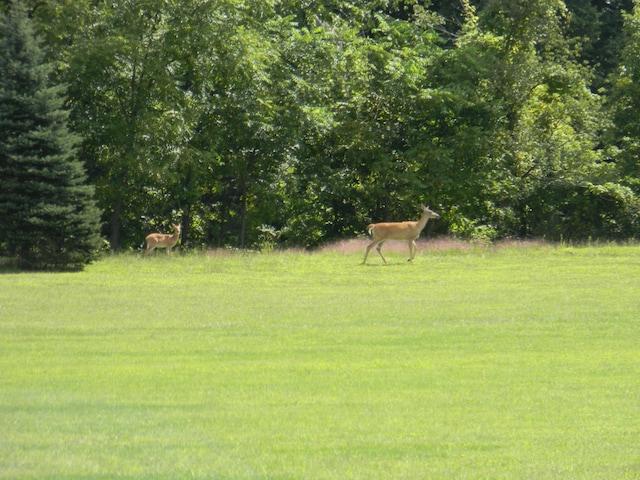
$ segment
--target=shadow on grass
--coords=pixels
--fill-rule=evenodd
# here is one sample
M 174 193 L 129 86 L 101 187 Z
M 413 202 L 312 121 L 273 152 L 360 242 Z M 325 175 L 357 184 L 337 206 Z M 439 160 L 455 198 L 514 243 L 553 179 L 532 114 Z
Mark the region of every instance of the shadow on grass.
M 413 262 L 404 261 L 404 262 L 400 261 L 396 262 L 388 260 L 386 264 L 381 262 L 382 263 L 371 263 L 367 262 L 366 264 L 361 264 L 363 263 L 359 264 L 364 267 L 375 268 L 387 268 L 402 267 L 408 265 L 412 265 Z

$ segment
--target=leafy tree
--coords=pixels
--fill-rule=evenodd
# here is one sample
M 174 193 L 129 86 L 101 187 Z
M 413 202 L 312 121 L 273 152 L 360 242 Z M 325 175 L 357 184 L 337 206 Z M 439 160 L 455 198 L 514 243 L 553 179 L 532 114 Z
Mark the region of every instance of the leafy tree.
M 93 6 L 88 2 L 41 11 L 40 15 L 47 20 L 48 37 L 60 45 L 60 60 L 67 65 L 62 75 L 71 85 L 70 93 L 74 106 L 72 119 L 85 138 L 82 151 L 98 186 L 98 195 L 108 215 L 112 248 L 139 243 L 147 218 L 152 228 L 162 228 L 155 221 L 160 217 L 165 225 L 174 216 L 182 216 L 184 243 L 189 234 L 208 243 L 248 244 L 247 233 L 255 230 L 248 220 L 255 199 L 265 194 L 264 186 L 269 184 L 278 140 L 277 104 L 272 100 L 270 78 L 277 55 L 273 40 L 284 20 L 276 26 L 272 10 L 265 2 L 205 1 L 166 2 L 147 0 Z M 70 16 L 75 16 L 82 29 L 71 29 L 68 38 L 58 39 L 55 33 L 64 30 Z
M 609 105 L 613 113 L 614 124 L 610 134 L 610 142 L 617 151 L 615 157 L 620 173 L 627 184 L 632 186 L 636 192 L 640 194 L 640 128 L 638 122 L 640 95 L 640 3 L 636 1 L 633 13 L 625 16 L 624 33 L 624 44 L 618 72 L 611 76 L 612 90 Z
M 188 47 L 189 36 L 181 37 L 190 27 L 181 20 L 194 16 L 198 18 L 193 2 L 127 1 L 114 3 L 99 3 L 84 1 L 47 4 L 37 11 L 48 39 L 57 45 L 56 58 L 63 66 L 59 74 L 68 83 L 72 109 L 71 122 L 84 137 L 81 152 L 91 178 L 95 180 L 100 204 L 107 216 L 108 235 L 113 249 L 117 250 L 121 244 L 138 244 L 145 227 L 144 218 L 162 217 L 167 225 L 179 215 L 179 203 L 171 188 L 179 180 L 177 166 L 190 136 L 191 122 L 190 97 L 183 87 L 185 80 L 183 66 L 180 61 L 183 50 Z
M 343 14 L 334 17 L 331 24 L 320 23 L 315 29 L 302 31 L 299 40 L 286 50 L 287 64 L 291 65 L 291 78 L 296 80 L 289 90 L 299 97 L 297 103 L 304 106 L 300 115 L 301 131 L 289 177 L 288 202 L 292 211 L 284 231 L 286 240 L 313 246 L 324 239 L 360 234 L 371 217 L 382 219 L 414 214 L 416 202 L 427 201 L 435 192 L 424 193 L 423 184 L 404 155 L 409 148 L 408 125 L 417 93 L 425 78 L 428 58 L 436 37 L 426 23 L 396 17 L 395 12 L 387 2 L 381 10 L 374 5 L 364 3 L 355 10 L 357 16 Z
M 466 20 L 453 49 L 446 50 L 437 60 L 432 75 L 433 87 L 420 97 L 424 102 L 421 111 L 427 114 L 422 122 L 429 140 L 416 139 L 416 154 L 429 159 L 422 166 L 426 176 L 439 183 L 446 204 L 454 207 L 445 216 L 453 231 L 465 235 L 528 235 L 540 232 L 529 216 L 537 196 L 556 183 L 574 185 L 608 180 L 608 170 L 600 161 L 601 154 L 595 149 L 603 124 L 599 117 L 600 99 L 589 90 L 591 72 L 579 64 L 574 46 L 564 35 L 564 20 L 567 15 L 563 2 L 494 0 L 477 13 L 469 2 L 463 2 L 467 12 Z M 547 205 L 545 215 L 551 215 L 558 205 Z
M 24 267 L 35 268 L 77 269 L 94 259 L 100 245 L 99 228 L 99 214 L 93 199 L 94 189 L 87 185 L 84 169 L 76 154 L 77 137 L 70 132 L 67 126 L 68 114 L 64 109 L 64 89 L 60 86 L 49 86 L 47 77 L 52 67 L 44 62 L 44 54 L 36 39 L 33 27 L 22 2 L 14 2 L 13 7 L 2 19 L 0 35 L 0 214 L 4 227 L 2 246 L 5 254 L 17 258 Z
M 624 148 L 616 169 L 601 146 L 607 119 L 597 89 L 615 61 L 616 20 L 631 0 L 552 0 L 462 0 L 458 2 L 406 0 L 297 1 L 223 0 L 127 0 L 109 3 L 79 0 L 72 2 L 33 2 L 36 15 L 58 65 L 57 77 L 70 85 L 71 123 L 84 137 L 81 153 L 98 188 L 113 247 L 138 245 L 147 228 L 163 228 L 182 217 L 184 244 L 254 246 L 269 231 L 288 244 L 312 246 L 331 238 L 357 235 L 368 221 L 410 217 L 419 201 L 440 209 L 444 219 L 435 226 L 442 231 L 492 238 L 499 235 L 566 236 L 566 230 L 611 238 L 630 234 L 633 196 L 616 182 L 623 170 L 630 186 L 634 177 L 632 144 L 611 140 Z M 622 121 L 632 91 L 618 88 L 616 110 Z M 583 209 L 597 206 L 612 222 Z
M 620 49 L 622 45 L 621 37 L 624 30 L 623 25 L 623 14 L 632 12 L 633 6 L 633 0 L 564 0 L 570 13 L 567 35 L 579 41 L 580 49 L 580 58 L 594 69 L 594 75 L 591 88 L 596 91 L 604 86 L 608 76 L 616 70 L 620 55 Z

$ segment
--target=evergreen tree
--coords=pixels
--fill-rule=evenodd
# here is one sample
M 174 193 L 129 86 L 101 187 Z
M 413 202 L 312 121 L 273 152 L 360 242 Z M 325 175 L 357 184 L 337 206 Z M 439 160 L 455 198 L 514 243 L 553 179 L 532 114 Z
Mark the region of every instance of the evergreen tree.
M 68 112 L 64 110 L 64 87 L 50 86 L 48 81 L 51 65 L 45 63 L 43 51 L 37 41 L 33 27 L 22 2 L 15 2 L 9 11 L 0 18 L 0 216 L 3 226 L 0 250 L 3 254 L 17 258 L 22 267 L 37 269 L 78 269 L 95 258 L 99 243 L 99 212 L 93 199 L 94 188 L 86 184 L 85 169 L 76 156 L 77 137 L 67 128 Z

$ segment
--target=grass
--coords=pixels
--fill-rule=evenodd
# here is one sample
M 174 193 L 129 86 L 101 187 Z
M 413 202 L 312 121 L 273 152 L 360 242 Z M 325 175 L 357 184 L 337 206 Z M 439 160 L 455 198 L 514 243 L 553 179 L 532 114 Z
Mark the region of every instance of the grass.
M 538 245 L 479 248 L 443 245 L 421 250 L 413 264 L 406 264 L 406 246 L 387 248 L 388 266 L 372 253 L 367 266 L 360 266 L 365 244 L 353 242 L 312 254 L 285 252 L 262 254 L 157 255 L 151 259 L 129 256 L 110 257 L 78 273 L 45 274 L 7 273 L 0 278 L 0 478 L 131 479 L 290 479 L 461 478 L 620 479 L 640 478 L 640 380 L 640 246 L 556 247 Z

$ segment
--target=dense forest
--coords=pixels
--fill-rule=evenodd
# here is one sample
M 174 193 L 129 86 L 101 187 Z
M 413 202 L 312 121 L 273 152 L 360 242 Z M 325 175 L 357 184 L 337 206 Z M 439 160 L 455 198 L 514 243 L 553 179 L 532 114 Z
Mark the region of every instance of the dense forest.
M 69 128 L 81 139 L 78 151 L 102 215 L 103 234 L 114 250 L 137 247 L 149 231 L 171 231 L 170 224 L 181 222 L 183 246 L 255 247 L 265 242 L 311 247 L 333 239 L 363 235 L 367 222 L 415 218 L 422 203 L 441 213 L 431 232 L 487 241 L 505 237 L 579 240 L 632 238 L 640 236 L 640 2 L 636 0 L 56 0 L 30 0 L 25 3 L 51 68 L 50 81 L 65 86 Z M 3 0 L 2 9 L 7 12 L 11 1 Z

